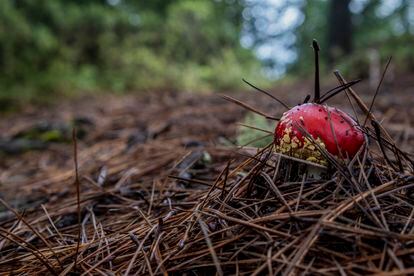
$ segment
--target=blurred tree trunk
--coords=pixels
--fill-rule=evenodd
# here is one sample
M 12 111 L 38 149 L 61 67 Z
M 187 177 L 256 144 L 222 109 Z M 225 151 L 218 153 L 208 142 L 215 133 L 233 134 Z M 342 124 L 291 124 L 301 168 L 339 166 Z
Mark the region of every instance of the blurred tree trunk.
M 332 63 L 340 57 L 352 53 L 352 28 L 351 13 L 349 9 L 350 0 L 331 0 L 330 3 L 328 19 L 328 53 L 329 63 Z

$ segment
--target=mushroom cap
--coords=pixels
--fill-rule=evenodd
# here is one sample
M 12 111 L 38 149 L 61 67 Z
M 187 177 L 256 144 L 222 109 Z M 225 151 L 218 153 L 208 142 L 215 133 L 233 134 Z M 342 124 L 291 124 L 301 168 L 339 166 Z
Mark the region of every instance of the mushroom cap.
M 365 136 L 358 124 L 347 114 L 339 109 L 313 103 L 306 103 L 295 107 L 284 113 L 275 130 L 275 141 L 276 149 L 282 153 L 287 154 L 310 161 L 326 165 L 327 161 L 315 145 L 315 141 L 321 147 L 326 149 L 329 153 L 335 156 L 345 158 L 353 158 L 365 141 Z M 310 134 L 314 141 L 308 138 Z

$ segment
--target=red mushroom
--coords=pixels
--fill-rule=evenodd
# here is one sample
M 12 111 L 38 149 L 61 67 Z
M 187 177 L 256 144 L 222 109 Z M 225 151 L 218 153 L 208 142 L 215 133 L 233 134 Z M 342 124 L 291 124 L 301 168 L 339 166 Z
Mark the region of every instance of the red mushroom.
M 275 130 L 275 142 L 276 148 L 279 152 L 320 164 L 326 165 L 327 161 L 315 144 L 316 143 L 322 148 L 326 149 L 332 155 L 345 158 L 352 158 L 358 151 L 364 143 L 364 134 L 356 122 L 348 115 L 344 112 L 335 108 L 313 103 L 307 103 L 295 107 L 284 113 Z
M 284 113 L 275 130 L 275 144 L 276 148 L 279 152 L 303 159 L 323 165 L 327 165 L 327 160 L 321 152 L 319 148 L 323 148 L 332 155 L 342 158 L 353 158 L 365 141 L 365 136 L 362 130 L 355 121 L 346 113 L 337 109 L 320 104 L 321 100 L 319 82 L 319 46 L 315 39 L 312 44 L 315 54 L 315 94 L 313 103 L 306 103 L 295 107 Z

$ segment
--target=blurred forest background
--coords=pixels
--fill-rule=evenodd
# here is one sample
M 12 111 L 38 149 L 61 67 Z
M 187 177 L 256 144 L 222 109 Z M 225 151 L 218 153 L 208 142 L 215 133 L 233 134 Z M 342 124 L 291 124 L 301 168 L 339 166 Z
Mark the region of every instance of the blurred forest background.
M 241 78 L 246 78 L 259 85 L 269 86 L 281 79 L 295 79 L 308 76 L 313 67 L 313 54 L 309 46 L 312 38 L 317 38 L 322 48 L 322 67 L 326 72 L 337 66 L 350 77 L 366 77 L 369 65 L 369 60 L 373 53 L 383 62 L 392 54 L 397 71 L 414 71 L 414 54 L 412 50 L 414 29 L 414 1 L 404 0 L 224 0 L 147 0 L 1 0 L 0 5 L 0 107 L 3 111 L 28 102 L 50 102 L 58 96 L 73 96 L 90 93 L 138 91 L 142 93 L 166 90 L 185 91 L 226 91 L 240 89 L 243 85 Z

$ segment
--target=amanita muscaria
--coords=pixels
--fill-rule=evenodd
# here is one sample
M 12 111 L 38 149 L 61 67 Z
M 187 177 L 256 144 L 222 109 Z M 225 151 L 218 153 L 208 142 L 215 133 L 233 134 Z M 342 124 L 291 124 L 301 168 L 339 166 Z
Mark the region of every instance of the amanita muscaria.
M 323 148 L 332 155 L 342 159 L 350 158 L 354 157 L 365 141 L 365 136 L 362 130 L 353 118 L 339 109 L 320 104 L 319 87 L 318 52 L 319 48 L 315 40 L 314 42 L 316 70 L 315 79 L 315 95 L 313 103 L 307 103 L 296 106 L 284 113 L 276 127 L 274 141 L 277 151 L 286 154 L 323 165 L 327 165 L 327 161 L 319 148 Z
M 355 155 L 364 143 L 364 134 L 356 122 L 346 113 L 338 109 L 319 104 L 311 103 L 307 103 L 295 107 L 284 113 L 275 130 L 275 142 L 276 148 L 279 152 L 324 165 L 328 164 L 325 157 L 322 154 L 318 146 L 324 149 L 331 154 L 338 157 L 351 158 Z

